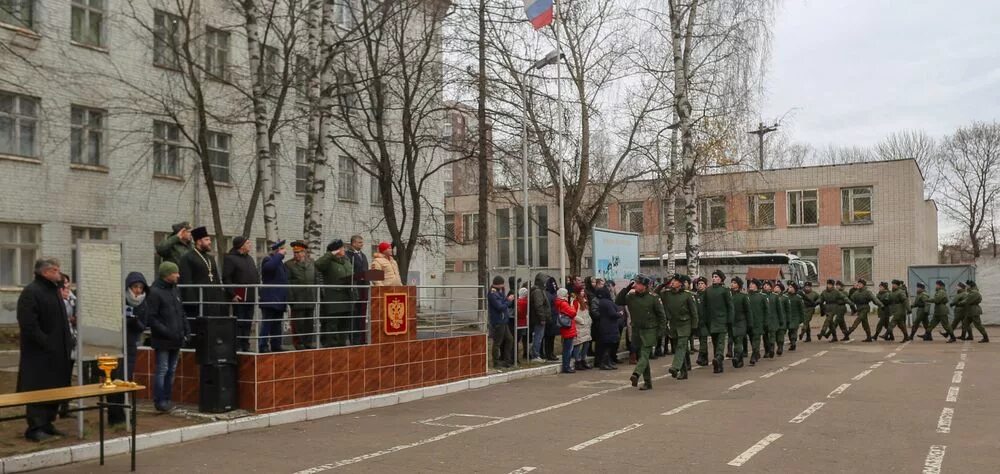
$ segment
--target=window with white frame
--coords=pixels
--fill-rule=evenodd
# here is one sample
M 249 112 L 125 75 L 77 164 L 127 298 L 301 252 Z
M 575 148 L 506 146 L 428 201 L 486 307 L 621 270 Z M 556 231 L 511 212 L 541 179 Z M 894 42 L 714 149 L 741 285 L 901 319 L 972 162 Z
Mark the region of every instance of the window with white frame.
M 154 121 L 153 130 L 153 146 L 154 174 L 163 176 L 180 177 L 182 169 L 181 154 L 181 148 L 182 146 L 179 127 L 177 125 L 159 121 Z
M 686 228 L 687 217 L 686 214 L 686 207 L 683 198 L 678 196 L 674 200 L 674 226 L 678 229 L 682 230 Z M 661 213 L 660 217 L 663 231 L 668 232 L 671 230 L 669 226 L 668 215 L 668 209 L 671 204 L 669 199 L 663 199 L 660 206 Z
M 726 199 L 724 196 L 713 196 L 700 199 L 700 210 L 701 214 L 700 227 L 702 231 L 710 231 L 725 230 L 727 218 Z
M 297 92 L 299 100 L 305 100 L 308 94 L 309 80 L 312 67 L 307 56 L 301 55 L 296 55 L 295 61 L 294 87 Z
M 788 207 L 788 226 L 799 226 L 816 225 L 818 222 L 818 194 L 817 190 L 801 190 L 787 192 Z
M 496 209 L 496 228 L 497 252 L 497 265 L 500 267 L 509 267 L 511 263 L 511 231 L 510 208 L 503 208 L 501 209 Z
M 358 98 L 355 81 L 355 77 L 351 72 L 343 71 L 338 74 L 338 101 L 344 115 L 351 115 L 356 114 Z
M 620 204 L 620 229 L 626 231 L 631 232 L 642 233 L 644 228 L 643 202 L 629 202 Z
M 280 83 L 280 78 L 281 70 L 279 50 L 277 48 L 269 46 L 264 46 L 262 57 L 262 75 L 262 85 L 266 88 Z
M 337 27 L 344 29 L 350 29 L 355 25 L 355 21 L 352 0 L 334 0 L 334 22 Z
M 846 224 L 867 223 L 873 222 L 873 218 L 872 214 L 873 208 L 872 202 L 873 196 L 872 186 L 862 187 L 842 188 L 842 223 Z
M 158 10 L 157 9 L 154 13 L 154 36 L 153 59 L 154 65 L 180 70 L 181 62 L 180 50 L 184 35 L 182 17 Z
M 479 217 L 478 213 L 472 213 L 463 215 L 463 241 L 467 243 L 475 242 L 478 238 L 478 221 Z
M 104 125 L 106 112 L 101 110 L 82 107 L 71 106 L 71 135 L 70 139 L 71 163 L 98 166 L 106 165 L 104 158 Z
M 206 38 L 205 45 L 205 68 L 207 73 L 212 77 L 222 80 L 229 80 L 229 64 L 230 32 L 208 27 L 205 34 Z
M 455 221 L 456 216 L 452 213 L 447 213 L 444 217 L 444 236 L 446 244 L 449 244 L 457 242 L 456 234 Z
M 32 29 L 34 25 L 34 0 L 0 0 L 0 23 L 11 25 L 22 28 Z
M 71 38 L 74 42 L 91 46 L 100 47 L 104 46 L 103 30 L 104 28 L 104 19 L 106 12 L 106 0 L 72 0 L 71 13 Z
M 766 228 L 775 226 L 775 200 L 774 193 L 756 193 L 750 195 L 748 200 L 749 210 L 749 224 L 751 228 Z
M 357 187 L 357 177 L 356 166 L 353 160 L 347 156 L 339 156 L 339 163 L 338 198 L 340 201 L 358 202 Z
M 463 271 L 468 273 L 477 272 L 478 270 L 478 261 L 463 261 Z
M 381 206 L 383 203 L 381 193 L 379 187 L 380 185 L 378 177 L 369 175 L 370 184 L 369 188 L 370 192 L 370 199 L 371 205 L 376 206 Z
M 12 155 L 35 158 L 39 158 L 38 147 L 38 118 L 40 105 L 38 99 L 22 95 L 0 92 L 0 154 Z
M 0 287 L 18 287 L 25 286 L 33 280 L 34 264 L 39 255 L 41 226 L 11 223 L 0 223 Z
M 843 256 L 843 281 L 856 281 L 863 278 L 868 281 L 873 281 L 874 268 L 873 248 L 868 247 L 866 248 L 845 248 L 842 250 Z
M 231 136 L 225 133 L 209 131 L 207 135 L 208 141 L 208 154 L 211 172 L 213 179 L 218 183 L 230 183 L 230 152 Z
M 108 240 L 108 228 L 86 227 L 77 227 L 75 226 L 71 228 L 71 237 L 73 256 L 70 275 L 73 281 L 77 281 L 77 274 L 76 248 L 77 242 L 81 240 Z
M 296 193 L 303 194 L 307 193 L 307 180 L 309 169 L 307 157 L 307 148 L 296 148 Z
M 529 235 L 527 254 L 529 265 L 533 267 L 548 267 L 548 208 L 543 205 L 530 207 L 528 217 L 530 224 L 528 229 Z M 517 265 L 525 265 L 524 222 L 524 215 L 523 208 L 519 206 L 513 209 L 514 215 L 514 239 L 516 243 L 516 253 Z

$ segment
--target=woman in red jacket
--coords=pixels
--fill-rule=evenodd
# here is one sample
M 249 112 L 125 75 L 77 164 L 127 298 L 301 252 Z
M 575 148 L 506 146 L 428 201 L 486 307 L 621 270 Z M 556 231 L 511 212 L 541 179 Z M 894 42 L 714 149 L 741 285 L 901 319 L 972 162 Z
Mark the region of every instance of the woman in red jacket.
M 528 299 L 529 292 L 527 288 L 521 288 L 518 292 L 518 298 L 516 304 L 516 336 L 515 347 L 518 343 L 523 344 L 522 360 L 526 362 L 529 358 L 528 329 L 527 313 Z
M 555 305 L 561 320 L 564 315 L 569 321 L 569 326 L 564 326 L 560 325 L 559 329 L 563 347 L 562 360 L 562 373 L 575 373 L 575 369 L 569 364 L 572 356 L 574 339 L 577 335 L 577 331 L 575 319 L 576 313 L 576 309 L 572 306 L 568 300 L 568 291 L 564 288 L 560 288 L 556 293 Z

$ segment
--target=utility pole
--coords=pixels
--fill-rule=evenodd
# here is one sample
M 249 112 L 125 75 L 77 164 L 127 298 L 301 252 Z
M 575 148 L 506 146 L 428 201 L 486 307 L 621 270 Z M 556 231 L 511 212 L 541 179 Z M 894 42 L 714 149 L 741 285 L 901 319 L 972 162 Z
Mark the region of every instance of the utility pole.
M 486 41 L 485 37 L 486 15 L 486 0 L 480 0 L 478 15 L 479 24 L 478 53 L 478 106 L 477 111 L 478 133 L 477 153 L 478 161 L 478 206 L 479 218 L 477 224 L 477 233 L 478 281 L 484 291 L 488 292 L 490 285 L 488 261 L 488 253 L 489 191 L 489 164 L 487 136 L 486 105 Z M 480 303 L 480 310 L 485 309 L 485 293 Z
M 758 130 L 749 131 L 748 134 L 753 134 L 758 136 L 759 146 L 759 170 L 764 170 L 764 136 L 769 133 L 777 131 L 778 127 L 777 123 L 771 126 L 766 126 L 760 121 Z

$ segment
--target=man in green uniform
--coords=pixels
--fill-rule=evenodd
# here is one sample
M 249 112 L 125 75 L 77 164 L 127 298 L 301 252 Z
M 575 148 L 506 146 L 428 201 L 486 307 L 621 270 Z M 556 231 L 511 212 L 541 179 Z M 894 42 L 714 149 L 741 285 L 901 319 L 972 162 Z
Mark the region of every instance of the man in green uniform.
M 880 282 L 878 291 L 876 297 L 882 305 L 878 309 L 878 319 L 873 337 L 873 341 L 879 338 L 882 330 L 887 329 L 886 334 L 880 336 L 886 340 L 893 340 L 892 330 L 889 330 L 890 318 L 889 306 L 891 293 L 889 291 L 888 283 L 884 282 Z
M 871 306 L 873 303 L 878 309 L 883 307 L 881 302 L 866 286 L 867 282 L 863 279 L 859 279 L 856 283 L 853 290 L 849 295 L 855 310 L 856 319 L 846 334 L 848 338 L 859 325 L 861 325 L 866 335 L 866 339 L 862 342 L 870 342 L 874 341 L 868 319 Z
M 155 248 L 162 261 L 169 261 L 179 266 L 182 257 L 193 248 L 191 232 L 192 228 L 190 224 L 185 221 L 173 225 L 172 228 L 173 233 L 157 244 Z
M 323 288 L 321 295 L 322 302 L 321 309 L 321 344 L 325 347 L 338 347 L 347 345 L 350 338 L 350 318 L 355 298 L 352 288 L 343 287 Z M 322 285 L 352 285 L 353 263 L 346 257 L 343 240 L 337 239 L 330 243 L 325 254 L 315 261 L 314 266 L 318 275 L 322 280 Z
M 948 306 L 949 299 L 946 291 L 944 282 L 941 279 L 935 282 L 935 294 L 931 300 L 934 306 L 933 311 L 933 315 L 927 329 L 929 335 L 940 322 L 943 330 L 942 335 L 948 338 L 947 343 L 954 343 L 956 339 L 948 320 L 949 311 Z
M 744 340 L 748 332 L 749 320 L 751 311 L 749 298 L 747 294 L 743 292 L 743 279 L 734 276 L 731 280 L 730 288 L 733 305 L 733 322 L 731 326 L 731 336 L 733 339 L 733 353 L 732 364 L 734 368 L 742 368 L 744 365 L 744 358 L 746 354 L 746 348 L 744 344 Z
M 754 366 L 761 357 L 760 349 L 765 331 L 765 323 L 768 313 L 768 304 L 767 297 L 759 291 L 760 285 L 760 281 L 753 280 L 748 283 L 748 293 L 747 298 L 749 302 L 750 306 L 748 325 L 748 331 L 750 334 L 750 344 L 751 348 L 750 365 Z M 767 351 L 767 346 L 765 345 L 763 350 Z
M 819 304 L 820 294 L 812 289 L 812 282 L 806 281 L 803 288 L 802 295 L 805 308 L 805 315 L 803 323 L 803 330 L 797 339 L 807 342 L 811 342 L 811 322 Z
M 708 319 L 703 313 L 700 313 L 698 332 L 698 343 L 699 341 L 698 356 L 696 362 L 699 366 L 708 366 L 708 338 L 709 334 Z M 700 311 L 701 311 L 705 292 L 708 286 L 707 281 L 704 277 L 698 277 L 695 281 L 695 288 L 696 290 L 694 295 Z
M 915 297 L 913 306 L 916 308 L 916 316 L 912 324 L 909 336 L 910 341 L 914 338 L 918 327 L 922 324 L 925 331 L 921 338 L 925 341 L 930 341 L 932 338 L 929 327 L 928 307 L 931 302 L 931 297 L 927 294 L 925 284 L 921 282 L 917 282 L 917 293 Z
M 846 294 L 834 286 L 837 284 L 842 288 L 842 282 L 831 280 L 827 280 L 827 287 L 820 296 L 820 300 L 823 305 L 823 310 L 826 315 L 826 321 L 824 324 L 824 331 L 828 330 L 831 338 L 830 342 L 838 342 L 836 329 L 839 325 L 846 339 L 847 336 L 847 329 L 846 324 L 843 320 L 843 315 L 846 311 L 847 303 L 848 299 Z M 820 338 L 827 336 L 821 332 Z
M 640 348 L 635 369 L 629 380 L 634 388 L 637 384 L 641 373 L 645 383 L 639 390 L 650 390 L 652 386 L 652 378 L 649 363 L 649 358 L 655 345 L 658 329 L 666 324 L 666 316 L 660 299 L 648 291 L 653 284 L 652 279 L 638 273 L 631 283 L 620 291 L 616 298 L 616 304 L 627 307 L 632 321 L 632 326 L 634 333 L 638 333 L 638 340 Z
M 968 293 L 964 302 L 966 318 L 975 329 L 981 334 L 982 338 L 979 343 L 988 343 L 989 339 L 981 321 L 982 311 L 981 307 L 982 297 L 975 281 L 970 280 L 966 282 L 968 289 Z M 971 328 L 969 333 L 970 341 L 972 337 Z
M 953 331 L 961 325 L 962 329 L 962 333 L 958 339 L 963 340 L 971 340 L 970 328 L 965 317 L 965 307 L 964 302 L 967 296 L 966 291 L 967 285 L 963 282 L 959 282 L 957 285 L 956 293 L 949 304 L 954 308 L 954 318 L 952 322 Z
M 712 272 L 712 286 L 706 289 L 701 300 L 701 309 L 699 313 L 705 320 L 711 336 L 714 353 L 712 361 L 713 373 L 722 373 L 728 328 L 733 320 L 733 305 L 730 290 L 723 286 L 725 275 L 719 269 Z
M 764 281 L 762 289 L 762 293 L 765 298 L 767 310 L 764 319 L 764 331 L 763 335 L 764 351 L 763 358 L 773 358 L 775 353 L 775 336 L 780 319 L 778 303 L 773 293 L 773 284 L 769 281 Z
M 902 281 L 898 280 L 892 280 L 892 290 L 889 296 L 889 310 L 891 319 L 889 325 L 889 329 L 890 335 L 897 326 L 904 336 L 901 342 L 906 342 L 910 340 L 909 335 L 906 330 L 906 319 L 908 304 L 908 298 L 905 291 L 902 287 Z
M 316 273 L 314 264 L 308 254 L 308 244 L 301 240 L 290 243 L 293 250 L 293 258 L 285 262 L 289 277 L 289 296 L 291 311 L 290 316 L 292 328 L 295 335 L 293 340 L 296 350 L 309 349 L 315 349 L 315 303 L 317 299 L 317 288 L 299 288 L 295 285 L 316 285 Z
M 785 288 L 783 283 L 779 281 L 774 284 L 772 291 L 773 305 L 776 309 L 777 317 L 777 324 L 772 327 L 773 337 L 777 355 L 781 356 L 783 354 L 784 342 L 784 338 L 788 329 L 788 323 L 789 301 L 785 293 Z
M 694 328 L 698 327 L 698 315 L 697 304 L 693 295 L 684 289 L 681 277 L 675 274 L 669 282 L 669 288 L 660 293 L 660 297 L 666 314 L 670 335 L 674 342 L 673 362 L 669 370 L 671 376 L 680 380 L 684 380 L 688 378 L 689 339 Z
M 788 306 L 788 310 L 787 314 L 788 324 L 789 351 L 796 351 L 798 329 L 805 317 L 805 307 L 803 298 L 799 293 L 799 288 L 798 283 L 790 282 L 787 290 Z

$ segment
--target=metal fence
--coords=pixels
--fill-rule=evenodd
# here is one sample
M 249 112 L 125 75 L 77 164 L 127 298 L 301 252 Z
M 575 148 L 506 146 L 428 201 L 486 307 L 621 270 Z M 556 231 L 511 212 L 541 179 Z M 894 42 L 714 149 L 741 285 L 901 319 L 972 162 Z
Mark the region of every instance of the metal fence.
M 453 285 L 449 286 L 417 286 L 417 321 L 418 337 L 423 338 L 446 337 L 482 333 L 486 333 L 487 328 L 485 292 L 481 286 L 473 285 Z

